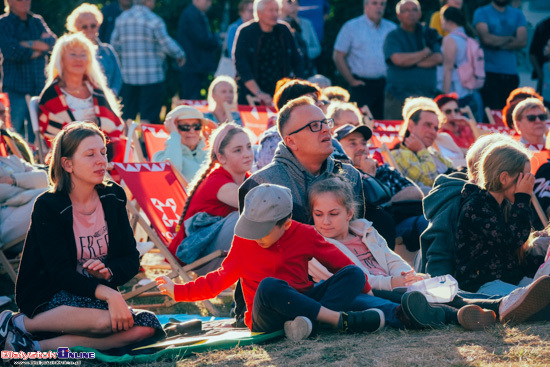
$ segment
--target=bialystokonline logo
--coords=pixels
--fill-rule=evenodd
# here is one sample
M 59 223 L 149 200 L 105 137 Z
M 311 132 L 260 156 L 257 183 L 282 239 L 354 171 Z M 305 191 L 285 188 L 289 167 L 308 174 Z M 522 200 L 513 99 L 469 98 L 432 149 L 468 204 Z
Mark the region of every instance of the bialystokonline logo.
M 34 361 L 49 362 L 46 360 L 56 360 L 58 362 L 71 360 L 94 359 L 96 354 L 93 352 L 71 352 L 69 348 L 65 347 L 59 347 L 55 353 L 55 351 L 41 352 L 37 351 L 33 352 L 23 352 L 1 351 L 1 358 L 13 361 L 13 362 L 22 361 Z M 50 364 L 48 363 L 38 363 L 41 364 Z

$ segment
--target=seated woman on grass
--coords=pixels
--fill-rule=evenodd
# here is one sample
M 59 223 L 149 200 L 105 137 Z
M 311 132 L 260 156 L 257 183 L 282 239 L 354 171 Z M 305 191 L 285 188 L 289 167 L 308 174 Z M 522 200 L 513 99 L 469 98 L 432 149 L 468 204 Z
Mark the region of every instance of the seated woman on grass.
M 238 188 L 247 177 L 252 165 L 254 156 L 249 136 L 243 128 L 229 121 L 214 131 L 209 140 L 209 148 L 206 161 L 189 186 L 187 200 L 179 224 L 179 230 L 169 248 L 182 262 L 189 263 L 218 249 L 229 250 L 233 236 L 235 224 L 238 218 Z M 212 270 L 217 269 L 223 258 L 211 262 L 194 271 L 200 274 L 205 274 Z
M 458 218 L 456 237 L 456 266 L 455 277 L 458 281 L 461 289 L 491 295 L 504 296 L 521 287 L 530 284 L 537 269 L 543 261 L 543 256 L 523 256 L 527 250 L 528 238 L 532 229 L 530 202 L 535 180 L 534 176 L 529 172 L 531 168 L 528 150 L 516 144 L 501 143 L 492 145 L 484 151 L 478 164 L 478 184 L 466 184 L 462 192 L 461 207 Z M 546 290 L 550 292 L 550 283 Z
M 16 303 L 22 312 L 15 315 L 9 310 L 0 313 L 0 349 L 29 352 L 55 350 L 59 347 L 81 346 L 103 350 L 123 347 L 143 340 L 156 334 L 165 335 L 154 313 L 130 309 L 117 288 L 130 280 L 139 270 L 139 256 L 126 211 L 126 197 L 123 189 L 105 177 L 107 164 L 105 135 L 93 123 L 74 123 L 61 130 L 55 138 L 49 176 L 52 186 L 50 191 L 38 197 L 33 210 L 31 223 L 25 243 L 16 284 Z

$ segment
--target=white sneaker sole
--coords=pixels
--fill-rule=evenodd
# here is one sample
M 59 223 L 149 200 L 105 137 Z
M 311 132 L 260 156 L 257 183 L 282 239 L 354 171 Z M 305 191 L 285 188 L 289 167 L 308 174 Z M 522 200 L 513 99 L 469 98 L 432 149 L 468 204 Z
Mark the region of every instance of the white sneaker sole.
M 301 316 L 297 316 L 294 320 L 285 322 L 284 327 L 284 331 L 287 338 L 293 341 L 298 341 L 306 339 L 311 334 L 313 326 L 311 321 L 307 317 Z
M 523 297 L 516 303 L 519 305 L 504 315 L 500 315 L 500 319 L 501 323 L 511 322 L 515 324 L 524 322 L 530 317 L 540 311 L 550 303 L 550 277 L 546 276 L 543 276 L 528 286 L 529 291 L 524 293 Z

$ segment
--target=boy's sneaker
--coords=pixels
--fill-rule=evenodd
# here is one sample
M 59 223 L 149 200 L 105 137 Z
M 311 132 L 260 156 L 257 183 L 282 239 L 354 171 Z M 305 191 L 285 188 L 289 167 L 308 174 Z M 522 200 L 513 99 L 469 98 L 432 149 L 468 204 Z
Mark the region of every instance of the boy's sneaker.
M 23 333 L 19 329 L 14 329 L 9 332 L 6 339 L 5 346 L 5 350 L 17 352 L 30 352 L 35 351 L 33 341 L 29 334 Z
M 341 332 L 350 333 L 373 332 L 377 331 L 383 328 L 385 324 L 385 318 L 383 313 L 381 310 L 373 308 L 373 309 L 355 312 L 350 311 L 348 312 L 341 312 L 341 320 L 342 322 L 340 330 Z
M 401 301 L 401 308 L 406 317 L 406 322 L 404 322 L 405 326 L 422 329 L 423 328 L 439 326 L 445 324 L 446 317 L 445 316 L 445 310 L 441 307 L 430 305 L 425 296 L 420 292 L 415 291 L 411 292 L 408 292 L 403 295 Z
M 483 309 L 479 306 L 475 305 L 467 305 L 459 309 L 457 316 L 459 324 L 466 330 L 484 330 L 485 328 L 495 324 L 496 322 L 496 317 L 495 312 L 491 310 Z
M 3 350 L 8 333 L 13 329 L 12 319 L 13 315 L 13 312 L 9 310 L 6 310 L 1 313 L 0 314 L 0 350 Z
M 307 338 L 311 335 L 313 328 L 312 322 L 307 317 L 301 316 L 297 316 L 294 320 L 285 322 L 284 325 L 284 331 L 287 338 L 293 341 L 298 341 L 303 340 Z
M 519 288 L 513 291 L 507 296 L 503 297 L 499 309 L 500 321 L 503 323 L 507 322 L 518 323 L 524 322 L 530 317 L 540 311 L 550 303 L 550 276 L 544 275 L 526 287 Z

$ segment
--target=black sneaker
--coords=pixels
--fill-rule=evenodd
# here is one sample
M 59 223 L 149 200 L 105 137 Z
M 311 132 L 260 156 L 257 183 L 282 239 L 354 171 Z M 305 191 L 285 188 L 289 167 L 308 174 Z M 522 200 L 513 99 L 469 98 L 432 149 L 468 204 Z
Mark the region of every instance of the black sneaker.
M 418 328 L 419 329 L 440 326 L 445 324 L 445 311 L 440 307 L 430 305 L 425 297 L 422 293 L 415 291 L 411 292 L 408 292 L 403 295 L 401 301 L 401 308 L 408 320 L 409 325 L 405 324 L 406 327 Z
M 33 341 L 29 335 L 20 331 L 20 330 L 14 328 L 13 330 L 8 333 L 5 344 L 5 350 L 17 352 L 31 352 L 35 351 Z
M 6 310 L 1 313 L 0 314 L 0 350 L 3 350 L 4 348 L 5 341 L 8 334 L 13 328 L 12 320 L 13 314 L 13 312 L 9 310 Z
M 367 310 L 354 312 L 341 312 L 342 324 L 340 331 L 347 333 L 374 332 L 383 328 L 385 324 L 385 318 L 383 312 L 378 309 L 371 309 Z

